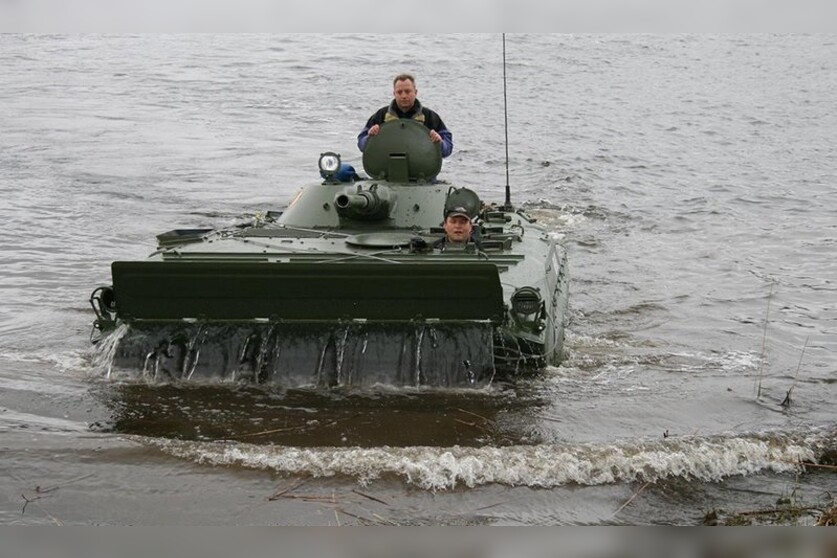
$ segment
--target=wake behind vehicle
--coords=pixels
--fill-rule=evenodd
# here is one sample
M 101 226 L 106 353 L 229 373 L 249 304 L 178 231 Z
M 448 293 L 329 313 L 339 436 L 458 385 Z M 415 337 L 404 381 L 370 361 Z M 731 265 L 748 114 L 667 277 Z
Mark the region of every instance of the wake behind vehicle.
M 474 191 L 436 180 L 442 165 L 438 144 L 431 143 L 423 124 L 401 119 L 384 125 L 377 136 L 370 138 L 363 155 L 364 179 L 348 172 L 336 153 L 324 153 L 319 160 L 322 181 L 305 186 L 284 212 L 268 212 L 245 225 L 222 229 L 176 229 L 157 236 L 158 248 L 147 260 L 112 262 L 112 285 L 97 288 L 90 297 L 95 314 L 93 342 L 109 341 L 115 367 L 142 371 L 147 377 L 163 381 L 239 381 L 274 384 L 282 387 L 368 385 L 474 387 L 532 372 L 561 360 L 568 293 L 566 253 L 535 220 L 508 202 L 501 206 L 483 204 Z M 446 207 L 465 207 L 474 219 L 480 242 L 441 250 L 432 246 L 444 233 L 441 224 Z

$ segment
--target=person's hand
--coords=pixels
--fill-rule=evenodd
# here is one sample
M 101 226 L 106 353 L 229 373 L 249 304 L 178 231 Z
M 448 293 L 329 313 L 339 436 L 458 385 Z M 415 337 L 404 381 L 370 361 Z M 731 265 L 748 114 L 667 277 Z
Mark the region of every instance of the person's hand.
M 434 143 L 438 143 L 442 141 L 442 139 L 438 132 L 434 131 L 436 130 L 431 130 L 429 136 L 432 142 Z
M 375 136 L 379 133 L 380 127 L 380 125 L 376 124 L 369 128 L 368 132 L 368 136 Z

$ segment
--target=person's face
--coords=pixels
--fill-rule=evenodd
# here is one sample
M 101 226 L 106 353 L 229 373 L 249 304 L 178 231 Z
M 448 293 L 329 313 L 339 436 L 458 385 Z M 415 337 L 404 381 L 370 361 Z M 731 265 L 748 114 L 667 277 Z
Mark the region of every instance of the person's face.
M 444 229 L 449 240 L 455 242 L 465 242 L 469 239 L 472 229 L 472 223 L 468 218 L 462 215 L 454 215 L 447 218 L 444 223 Z
M 395 83 L 393 93 L 397 106 L 403 111 L 407 111 L 414 105 L 417 94 L 417 90 L 411 80 L 401 80 L 396 82 Z

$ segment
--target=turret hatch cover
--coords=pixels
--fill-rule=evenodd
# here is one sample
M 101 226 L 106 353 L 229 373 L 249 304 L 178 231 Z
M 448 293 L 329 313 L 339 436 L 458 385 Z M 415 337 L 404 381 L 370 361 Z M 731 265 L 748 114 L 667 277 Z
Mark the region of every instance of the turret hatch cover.
M 442 167 L 441 146 L 432 142 L 429 137 L 429 129 L 422 124 L 413 120 L 402 119 L 382 124 L 378 134 L 369 138 L 363 153 L 363 166 L 367 174 L 374 178 L 396 180 L 396 169 L 402 160 L 406 159 L 406 173 L 409 180 L 431 179 L 439 173 Z

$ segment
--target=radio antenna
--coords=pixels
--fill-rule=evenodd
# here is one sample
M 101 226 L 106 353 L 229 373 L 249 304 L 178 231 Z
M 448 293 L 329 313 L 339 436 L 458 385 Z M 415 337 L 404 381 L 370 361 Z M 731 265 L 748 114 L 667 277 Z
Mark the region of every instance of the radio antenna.
M 509 151 L 508 128 L 507 103 L 506 54 L 505 37 L 505 33 L 502 33 L 503 63 L 503 89 L 504 111 L 505 148 L 505 168 L 506 172 L 505 195 L 505 204 L 503 209 L 507 211 L 513 210 L 511 202 L 511 193 L 509 181 Z

